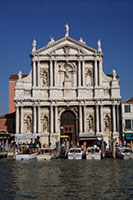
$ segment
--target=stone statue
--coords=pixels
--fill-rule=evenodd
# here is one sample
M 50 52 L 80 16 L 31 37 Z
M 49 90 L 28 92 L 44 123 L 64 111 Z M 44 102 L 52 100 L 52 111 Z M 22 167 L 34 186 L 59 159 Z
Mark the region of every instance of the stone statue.
M 36 40 L 34 39 L 32 44 L 33 48 L 32 47 L 32 52 L 36 51 Z
M 46 70 L 42 69 L 41 68 L 40 74 L 42 82 L 42 86 L 45 86 L 46 85 L 47 87 L 48 83 L 47 85 L 48 81 L 48 72 Z
M 68 37 L 69 35 L 69 27 L 67 23 L 65 26 L 65 37 Z
M 84 44 L 85 44 L 85 43 L 81 37 L 80 36 L 80 40 L 79 41 Z
M 110 131 L 110 116 L 107 114 L 106 113 L 104 120 L 105 129 L 106 133 L 108 131 Z
M 116 75 L 116 70 L 113 69 L 113 73 L 112 71 L 113 76 L 113 80 L 116 80 L 117 74 Z
M 45 114 L 43 121 L 43 131 L 46 131 L 47 130 L 48 122 L 48 118 Z
M 25 118 L 26 130 L 26 132 L 31 132 L 32 130 L 32 123 L 31 116 L 27 115 Z
M 66 81 L 70 80 L 70 72 L 68 67 L 67 66 L 64 72 L 64 81 Z
M 98 51 L 102 51 L 101 46 L 101 41 L 99 39 L 97 43 L 98 47 Z
M 22 72 L 20 70 L 18 74 L 18 79 L 21 80 L 22 78 Z
M 55 42 L 54 37 L 51 37 L 50 35 L 50 42 L 47 44 L 53 44 L 51 43 Z
M 93 117 L 90 113 L 89 118 L 89 130 L 93 130 Z
M 92 70 L 90 69 L 86 69 L 85 74 L 86 82 L 86 86 L 91 86 L 92 84 L 92 76 L 93 78 Z

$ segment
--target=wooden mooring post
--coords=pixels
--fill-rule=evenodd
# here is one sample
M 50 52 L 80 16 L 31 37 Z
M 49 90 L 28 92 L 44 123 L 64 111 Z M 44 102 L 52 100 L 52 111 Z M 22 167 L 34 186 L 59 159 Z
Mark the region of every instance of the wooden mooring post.
M 113 139 L 113 141 L 112 148 L 113 146 L 112 151 L 112 155 L 115 160 L 116 157 L 116 152 L 115 148 L 116 144 L 116 139 Z

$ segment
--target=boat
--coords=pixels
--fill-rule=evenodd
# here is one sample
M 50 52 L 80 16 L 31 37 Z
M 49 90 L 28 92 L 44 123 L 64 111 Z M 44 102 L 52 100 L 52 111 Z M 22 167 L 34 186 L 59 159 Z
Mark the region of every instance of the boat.
M 71 160 L 81 160 L 82 159 L 82 155 L 83 153 L 81 148 L 79 147 L 73 147 L 69 149 L 68 155 L 68 159 Z
M 36 158 L 38 153 L 38 149 L 35 145 L 31 144 L 27 144 L 29 145 L 23 145 L 19 147 L 18 151 L 16 151 L 16 160 L 28 160 L 35 159 Z
M 20 154 L 16 154 L 16 160 L 28 160 L 35 159 L 36 158 L 38 153 L 34 153 L 28 154 L 24 153 L 26 154 L 22 153 L 23 154 L 18 153 Z
M 47 147 L 49 148 L 45 148 L 41 149 L 40 154 L 37 155 L 37 160 L 50 160 L 56 158 L 56 148 L 54 147 Z
M 86 151 L 86 159 L 89 160 L 101 160 L 101 150 L 97 147 L 88 147 Z
M 117 148 L 116 146 L 116 157 L 119 158 L 127 160 L 128 159 L 133 159 L 133 150 L 131 148 L 122 146 L 118 146 Z

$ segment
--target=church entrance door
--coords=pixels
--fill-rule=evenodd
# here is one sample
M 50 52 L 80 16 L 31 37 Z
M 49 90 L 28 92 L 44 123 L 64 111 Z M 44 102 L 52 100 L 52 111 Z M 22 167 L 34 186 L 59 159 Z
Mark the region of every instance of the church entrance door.
M 61 118 L 61 126 L 62 128 L 61 135 L 67 135 L 69 136 L 69 140 L 73 142 L 74 143 L 75 143 L 77 139 L 76 136 L 76 118 L 73 112 L 69 111 L 66 111 L 62 113 Z

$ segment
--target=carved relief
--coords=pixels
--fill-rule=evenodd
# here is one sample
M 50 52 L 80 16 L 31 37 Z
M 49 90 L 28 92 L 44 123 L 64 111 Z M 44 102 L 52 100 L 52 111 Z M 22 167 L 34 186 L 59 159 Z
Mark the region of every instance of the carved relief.
M 31 90 L 25 90 L 25 97 L 31 97 Z
M 42 129 L 43 132 L 48 132 L 48 117 L 45 113 L 45 115 L 42 115 L 41 119 Z
M 45 69 L 41 68 L 40 71 L 41 85 L 44 86 L 48 86 L 48 71 Z
M 24 120 L 25 132 L 27 133 L 31 133 L 32 131 L 32 115 L 27 114 L 26 116 L 25 114 Z
M 70 47 L 67 45 L 63 47 L 63 49 L 65 54 L 69 54 L 70 52 Z
M 104 89 L 104 95 L 107 96 L 109 95 L 109 89 Z
M 104 117 L 104 131 L 106 132 L 110 132 L 111 130 L 111 117 L 109 113 L 106 113 Z

